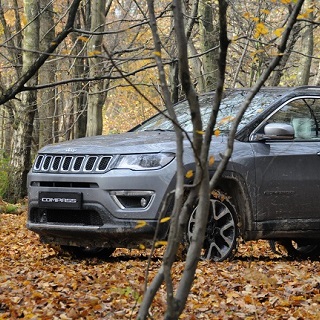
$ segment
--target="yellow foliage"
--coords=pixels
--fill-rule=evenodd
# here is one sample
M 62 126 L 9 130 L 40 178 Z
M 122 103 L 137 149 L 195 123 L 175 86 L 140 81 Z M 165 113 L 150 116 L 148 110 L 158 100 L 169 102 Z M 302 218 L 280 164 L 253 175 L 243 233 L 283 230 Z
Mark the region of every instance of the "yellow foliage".
M 164 223 L 170 220 L 170 217 L 165 217 L 161 219 L 160 222 L 160 223 Z
M 25 27 L 27 24 L 27 19 L 24 13 L 22 13 L 21 16 L 21 21 L 22 27 Z
M 155 247 L 158 247 L 167 245 L 168 242 L 166 241 L 158 241 L 156 242 L 155 243 Z
M 212 154 L 209 158 L 209 166 L 212 166 L 214 164 L 215 160 L 214 156 Z
M 186 178 L 190 178 L 193 177 L 194 173 L 193 174 L 193 170 L 189 170 L 189 172 L 188 170 L 185 176 Z
M 62 54 L 69 55 L 71 54 L 71 50 L 63 49 L 61 52 Z
M 262 8 L 261 13 L 268 14 L 266 15 L 270 14 L 270 10 L 264 9 L 263 10 Z
M 234 36 L 231 40 L 231 42 L 236 42 L 239 38 L 239 36 Z
M 301 13 L 302 14 L 298 15 L 297 19 L 308 19 L 310 15 L 310 12 L 311 14 L 314 10 L 310 8 L 308 9 L 306 9 L 305 12 Z
M 235 116 L 230 116 L 232 115 L 228 116 L 227 116 L 223 118 L 219 121 L 219 124 L 225 124 L 229 122 L 233 121 L 234 117 Z
M 261 23 L 257 23 L 256 27 L 256 31 L 254 35 L 255 38 L 259 38 L 260 36 L 268 34 L 269 32 L 268 28 L 264 25 L 266 24 L 259 22 Z
M 101 54 L 101 51 L 95 50 L 93 51 L 88 52 L 88 56 L 91 57 L 96 56 Z
M 7 10 L 4 14 L 7 25 L 12 27 L 13 26 L 14 26 L 16 18 L 15 17 L 15 13 L 13 9 L 8 9 L 10 10 Z
M 85 36 L 79 36 L 78 39 L 79 40 L 83 42 L 88 42 L 89 40 L 89 38 Z
M 277 28 L 274 32 L 274 34 L 278 37 L 280 37 L 285 29 L 286 28 Z
M 143 228 L 143 227 L 147 225 L 147 222 L 143 220 L 139 221 L 138 221 L 135 227 L 135 229 Z
M 251 14 L 249 12 L 245 12 L 243 15 L 244 18 L 249 19 L 251 18 Z
M 105 106 L 105 111 L 104 134 L 124 132 L 143 122 L 155 114 L 157 110 L 137 92 L 133 86 L 129 86 L 124 80 L 117 80 L 113 82 L 115 87 L 108 94 Z M 152 84 L 158 83 L 158 75 L 157 70 L 151 70 L 146 73 L 140 73 L 136 74 L 133 80 L 135 87 L 145 94 L 151 102 L 162 110 L 163 102 L 156 87 Z M 131 61 L 124 65 L 123 64 L 123 69 L 129 72 L 132 70 L 137 70 L 149 64 L 151 60 L 147 59 L 148 60 Z

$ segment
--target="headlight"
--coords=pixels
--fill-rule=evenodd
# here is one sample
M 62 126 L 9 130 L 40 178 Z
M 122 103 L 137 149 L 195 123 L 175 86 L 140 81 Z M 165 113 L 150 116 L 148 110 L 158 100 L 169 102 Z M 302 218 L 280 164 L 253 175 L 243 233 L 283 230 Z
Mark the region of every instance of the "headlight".
M 143 154 L 125 155 L 121 155 L 119 160 L 116 166 L 116 168 L 136 170 L 152 170 L 159 169 L 165 166 L 173 160 L 176 154 L 170 153 L 153 153 L 151 154 Z

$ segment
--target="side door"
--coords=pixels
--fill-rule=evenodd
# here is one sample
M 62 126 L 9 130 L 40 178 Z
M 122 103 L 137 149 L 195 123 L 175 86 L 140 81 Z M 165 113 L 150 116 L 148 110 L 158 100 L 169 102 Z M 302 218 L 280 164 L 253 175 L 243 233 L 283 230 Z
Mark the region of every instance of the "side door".
M 320 134 L 319 130 L 320 116 L 320 97 L 299 97 L 286 102 L 263 123 L 258 130 L 262 130 L 266 123 L 285 123 L 291 125 L 294 130 L 294 138 L 285 140 L 267 140 L 263 142 L 255 142 L 251 144 L 255 155 L 256 177 L 256 223 L 262 225 L 263 229 L 278 230 L 319 229 L 320 223 L 320 208 L 319 204 L 320 190 Z

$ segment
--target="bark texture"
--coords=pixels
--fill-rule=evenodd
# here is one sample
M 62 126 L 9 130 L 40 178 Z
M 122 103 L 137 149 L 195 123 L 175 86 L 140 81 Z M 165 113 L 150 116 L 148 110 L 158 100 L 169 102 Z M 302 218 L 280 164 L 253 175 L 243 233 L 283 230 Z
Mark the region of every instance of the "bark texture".
M 88 100 L 87 123 L 87 136 L 100 135 L 102 134 L 102 129 L 103 121 L 102 110 L 105 100 L 106 95 L 104 90 L 105 82 L 103 81 L 90 82 Z M 89 73 L 90 77 L 96 77 L 103 74 L 103 61 L 100 56 L 103 50 L 102 45 L 103 35 L 92 35 L 88 45 L 88 55 L 90 56 L 89 63 Z M 105 16 L 106 0 L 91 0 L 91 31 L 96 32 L 101 32 L 104 30 Z

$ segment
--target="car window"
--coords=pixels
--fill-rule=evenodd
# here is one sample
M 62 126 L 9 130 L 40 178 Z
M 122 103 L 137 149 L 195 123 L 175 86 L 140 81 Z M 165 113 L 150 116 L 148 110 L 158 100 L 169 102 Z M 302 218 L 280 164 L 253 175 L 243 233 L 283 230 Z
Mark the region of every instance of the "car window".
M 219 129 L 221 133 L 228 133 L 231 127 L 232 122 L 238 112 L 241 105 L 244 101 L 249 90 L 238 90 L 230 91 L 226 93 L 221 103 L 216 122 L 216 129 Z M 239 130 L 251 121 L 285 93 L 285 90 L 260 90 L 254 98 L 245 113 L 238 127 Z M 174 128 L 170 119 L 161 114 L 158 114 L 141 125 L 135 128 L 134 131 L 157 130 L 173 130 Z M 174 105 L 174 107 L 177 117 L 179 123 L 185 131 L 192 131 L 192 124 L 187 100 Z M 213 105 L 214 95 L 213 93 L 199 96 L 199 100 L 204 129 L 208 124 Z M 168 114 L 165 110 L 164 114 Z
M 319 130 L 320 112 L 320 98 L 299 98 L 289 102 L 285 105 L 268 119 L 267 123 L 284 123 L 292 125 L 294 129 L 294 138 L 299 140 L 304 139 L 316 139 L 320 138 Z

